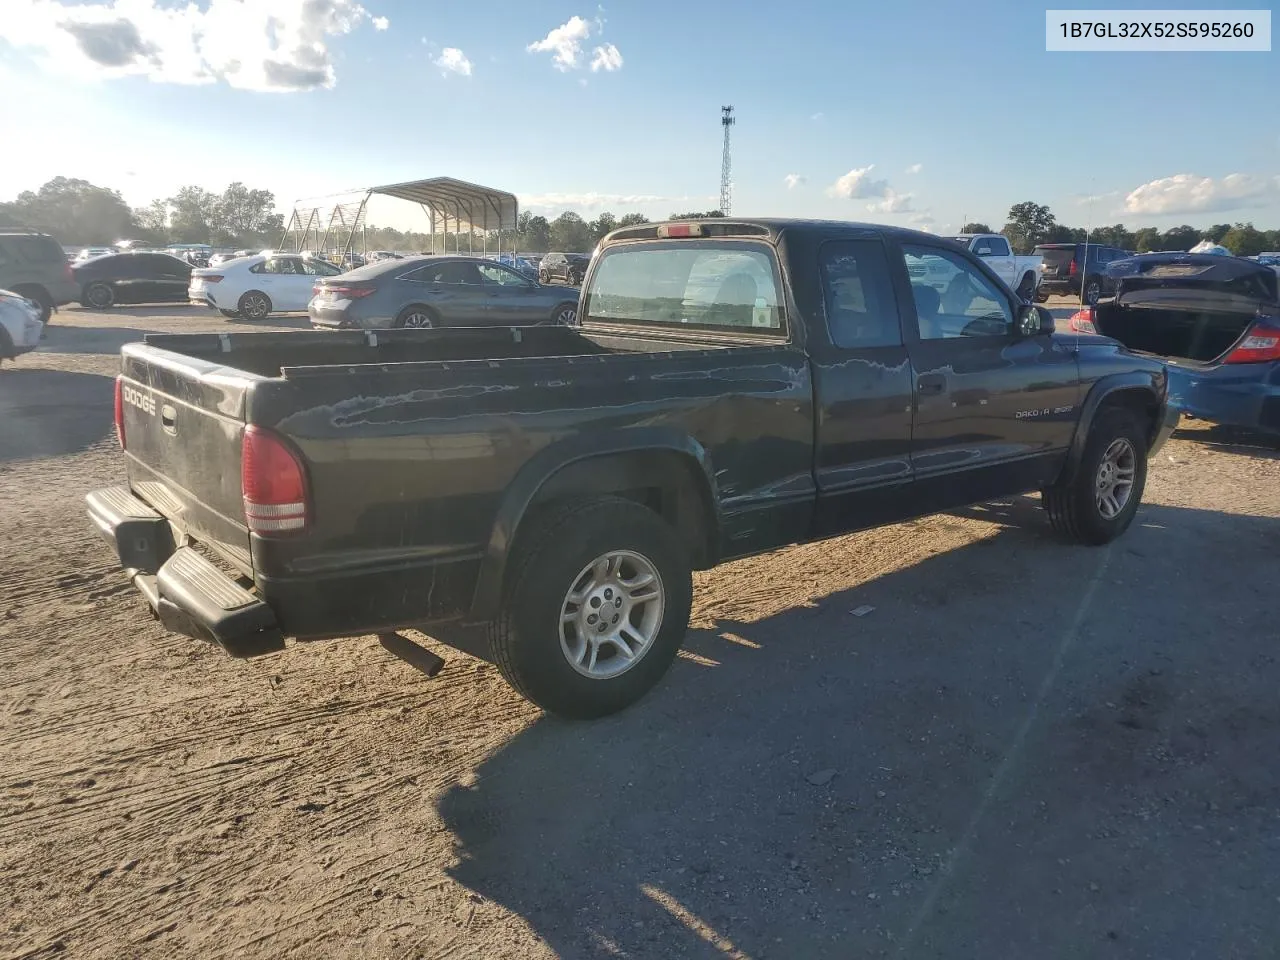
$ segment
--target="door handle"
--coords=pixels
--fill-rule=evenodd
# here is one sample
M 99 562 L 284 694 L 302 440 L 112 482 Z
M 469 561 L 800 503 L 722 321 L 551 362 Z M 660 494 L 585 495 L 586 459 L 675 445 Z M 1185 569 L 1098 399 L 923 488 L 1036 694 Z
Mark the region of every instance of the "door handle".
M 917 381 L 917 390 L 920 395 L 936 395 L 941 394 L 945 391 L 946 385 L 946 380 L 944 376 L 940 374 L 927 374 L 919 377 Z

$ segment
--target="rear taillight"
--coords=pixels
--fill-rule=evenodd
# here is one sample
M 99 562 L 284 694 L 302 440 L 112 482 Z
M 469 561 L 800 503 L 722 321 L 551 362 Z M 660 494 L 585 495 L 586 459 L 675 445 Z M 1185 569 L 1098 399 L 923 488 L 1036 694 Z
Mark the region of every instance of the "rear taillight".
M 371 295 L 375 292 L 375 288 L 370 286 L 346 285 L 333 284 L 327 285 L 316 284 L 313 288 L 314 292 L 318 293 L 327 291 L 342 299 L 359 299 Z
M 1076 276 L 1078 272 L 1078 266 L 1076 260 L 1072 259 L 1069 265 L 1069 276 Z
M 114 423 L 118 442 L 123 450 L 125 446 L 124 409 L 122 376 L 116 376 L 114 392 Z
M 242 492 L 246 524 L 251 532 L 269 536 L 305 530 L 308 517 L 307 492 L 305 473 L 300 459 L 282 438 L 272 432 L 251 425 L 246 428 L 242 442 Z
M 1081 334 L 1096 334 L 1097 332 L 1094 320 L 1094 313 L 1092 307 L 1085 307 L 1072 315 L 1068 321 L 1068 329 L 1073 332 Z
M 1239 343 L 1222 362 L 1230 364 L 1238 364 L 1280 361 L 1280 326 L 1260 322 L 1254 324 Z
M 65 280 L 74 281 L 74 272 L 70 263 L 64 263 Z
M 200 275 L 196 278 L 207 284 L 216 283 L 220 282 L 224 277 L 221 275 Z

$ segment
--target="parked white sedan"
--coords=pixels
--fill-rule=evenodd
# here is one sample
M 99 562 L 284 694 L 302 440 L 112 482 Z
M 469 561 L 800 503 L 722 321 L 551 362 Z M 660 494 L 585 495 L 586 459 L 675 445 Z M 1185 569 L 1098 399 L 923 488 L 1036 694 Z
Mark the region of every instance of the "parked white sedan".
M 333 276 L 343 272 L 341 268 L 324 261 L 296 255 L 276 253 L 268 256 L 258 255 L 229 260 L 214 267 L 193 269 L 188 294 L 191 302 L 218 310 L 226 317 L 259 320 L 273 313 L 306 312 L 313 293 L 312 288 L 317 278 Z
M 13 359 L 22 354 L 36 349 L 43 335 L 44 325 L 40 318 L 40 309 L 39 305 L 14 292 L 0 289 L 0 363 L 7 359 Z

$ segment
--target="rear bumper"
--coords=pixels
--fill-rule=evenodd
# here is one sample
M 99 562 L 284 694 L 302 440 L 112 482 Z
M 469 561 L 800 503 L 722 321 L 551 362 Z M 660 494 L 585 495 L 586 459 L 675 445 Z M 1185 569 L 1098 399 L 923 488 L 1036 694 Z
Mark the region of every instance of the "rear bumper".
M 1078 279 L 1055 279 L 1042 277 L 1037 288 L 1039 292 L 1051 295 L 1057 295 L 1080 294 L 1080 284 Z
M 1169 404 L 1190 416 L 1214 423 L 1258 430 L 1280 435 L 1280 362 L 1267 363 L 1222 365 L 1200 369 L 1169 363 Z
M 189 546 L 178 546 L 171 523 L 124 487 L 113 487 L 91 492 L 86 498 L 88 517 L 105 541 L 113 547 L 126 574 L 167 630 L 216 644 L 234 657 L 249 657 L 284 649 L 284 640 L 272 608 Z

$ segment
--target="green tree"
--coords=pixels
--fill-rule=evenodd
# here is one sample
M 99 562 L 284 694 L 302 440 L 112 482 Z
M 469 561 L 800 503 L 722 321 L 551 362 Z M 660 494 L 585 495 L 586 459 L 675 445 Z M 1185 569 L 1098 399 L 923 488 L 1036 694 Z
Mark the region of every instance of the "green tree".
M 1255 256 L 1269 249 L 1267 235 L 1257 229 L 1251 223 L 1238 223 L 1229 229 L 1219 242 L 1237 256 Z
M 590 226 L 578 213 L 565 212 L 550 223 L 550 245 L 554 250 L 569 252 L 588 252 L 594 244 Z
M 282 218 L 274 212 L 275 198 L 271 191 L 263 189 L 250 189 L 240 182 L 232 182 L 217 201 L 216 224 L 228 235 L 228 239 L 241 240 L 261 240 L 267 233 L 278 232 L 282 228 L 276 224 Z
M 1058 225 L 1054 216 L 1047 206 L 1025 201 L 1014 205 L 1009 209 L 1007 221 L 1001 231 L 1008 239 L 1017 254 L 1028 254 L 1038 243 L 1049 242 L 1060 242 L 1053 240 L 1053 234 Z
M 602 212 L 595 220 L 590 223 L 590 229 L 595 241 L 598 242 L 618 226 L 617 220 L 611 212 Z
M 168 229 L 169 211 L 167 201 L 156 199 L 148 207 L 138 208 L 133 211 L 134 220 L 145 239 L 151 242 L 160 244 L 168 242 Z
M 1201 241 L 1201 231 L 1188 225 L 1182 225 L 1165 231 L 1161 235 L 1157 249 L 1163 251 L 1187 251 Z
M 47 231 L 62 243 L 102 245 L 130 237 L 137 229 L 132 212 L 118 192 L 94 185 L 84 180 L 55 177 L 35 191 L 24 191 L 11 203 L 1 205 L 0 220 L 11 226 L 24 226 Z
M 961 234 L 989 234 L 994 232 L 987 223 L 975 222 L 971 222 L 963 225 L 960 231 Z
M 1214 243 L 1221 243 L 1223 238 L 1231 229 L 1231 224 L 1215 224 L 1202 233 L 1202 237 L 1209 240 Z
M 708 218 L 723 217 L 724 213 L 718 209 L 704 212 L 691 212 L 675 214 L 671 214 L 667 219 L 671 220 L 701 219 Z
M 1134 245 L 1132 249 L 1139 253 L 1153 252 L 1159 249 L 1160 236 L 1158 230 L 1153 227 L 1147 227 L 1137 230 L 1133 235 Z
M 638 213 L 625 214 L 618 222 L 618 227 L 625 227 L 642 225 L 650 222 L 646 216 Z
M 1090 242 L 1127 250 L 1135 249 L 1135 235 L 1126 229 L 1122 223 L 1113 225 L 1095 228 L 1089 238 Z
M 220 197 L 198 186 L 190 185 L 183 187 L 167 201 L 172 210 L 170 221 L 170 232 L 174 242 L 189 243 L 211 242 L 220 225 Z

